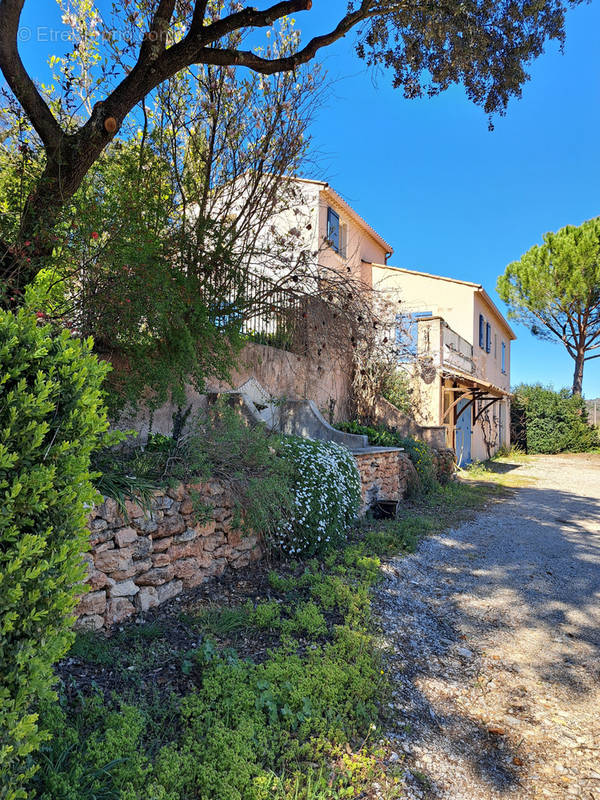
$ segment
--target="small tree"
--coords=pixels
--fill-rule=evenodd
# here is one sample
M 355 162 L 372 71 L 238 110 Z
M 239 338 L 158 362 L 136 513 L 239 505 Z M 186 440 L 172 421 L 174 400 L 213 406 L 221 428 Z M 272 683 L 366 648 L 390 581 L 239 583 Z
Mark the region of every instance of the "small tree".
M 53 697 L 53 664 L 66 654 L 72 640 L 72 615 L 85 573 L 81 555 L 87 547 L 86 512 L 96 495 L 89 474 L 90 454 L 108 426 L 100 387 L 107 368 L 90 353 L 91 343 L 75 340 L 65 331 L 55 334 L 49 326 L 40 327 L 36 319 L 22 311 L 16 316 L 0 310 L 0 800 L 16 800 L 27 797 L 24 787 L 32 772 L 29 755 L 47 736 L 37 727 L 37 706 L 41 700 Z
M 581 395 L 585 362 L 600 356 L 600 325 L 600 216 L 585 222 L 579 227 L 567 226 L 554 233 L 545 233 L 543 244 L 534 246 L 518 260 L 508 265 L 504 274 L 498 279 L 497 290 L 509 307 L 511 316 L 528 325 L 534 335 L 545 339 L 561 341 L 575 362 L 572 390 L 574 394 Z

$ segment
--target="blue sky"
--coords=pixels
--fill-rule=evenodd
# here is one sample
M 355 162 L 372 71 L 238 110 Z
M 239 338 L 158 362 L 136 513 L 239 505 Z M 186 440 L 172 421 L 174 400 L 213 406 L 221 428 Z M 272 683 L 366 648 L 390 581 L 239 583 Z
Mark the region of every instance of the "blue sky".
M 600 215 L 600 161 L 597 154 L 600 125 L 600 1 L 570 10 L 567 19 L 567 39 L 563 55 L 553 43 L 531 69 L 532 78 L 524 87 L 522 99 L 512 101 L 506 116 L 495 119 L 495 130 L 489 133 L 486 115 L 468 101 L 458 86 L 435 98 L 409 101 L 392 88 L 389 74 L 372 75 L 354 55 L 352 34 L 323 53 L 322 60 L 333 83 L 327 103 L 317 111 L 312 135 L 318 167 L 310 177 L 326 178 L 394 248 L 393 264 L 482 283 L 503 309 L 493 287 L 506 265 L 541 240 L 542 233 Z M 512 383 L 539 381 L 559 388 L 572 384 L 573 363 L 561 345 L 537 341 L 522 326 L 514 326 L 519 338 L 513 345 Z M 296 25 L 307 33 L 327 28 L 344 1 L 316 0 L 312 11 L 297 14 Z M 42 70 L 46 57 L 61 47 L 34 41 L 21 43 L 21 52 L 34 73 Z M 600 362 L 599 358 L 587 363 L 583 389 L 587 397 L 600 396 Z M 39 26 L 56 21 L 54 7 L 40 17 L 38 3 L 26 1 L 23 25 Z
M 486 115 L 467 100 L 458 86 L 433 99 L 404 100 L 384 72 L 375 77 L 354 58 L 352 36 L 333 47 L 322 60 L 334 85 L 329 103 L 319 111 L 312 134 L 324 176 L 395 249 L 390 263 L 482 283 L 501 307 L 505 308 L 494 291 L 497 276 L 532 245 L 541 241 L 542 233 L 600 215 L 600 2 L 572 9 L 567 16 L 567 39 L 563 55 L 553 43 L 533 65 L 521 99 L 512 101 L 506 116 L 495 119 L 495 130 L 489 133 Z M 513 344 L 512 383 L 539 381 L 559 387 L 572 385 L 573 362 L 561 345 L 536 340 L 523 326 L 513 325 L 519 338 Z M 583 390 L 588 397 L 600 397 L 600 358 L 587 362 Z M 297 14 L 297 26 L 304 29 L 306 14 Z M 309 13 L 325 18 L 324 10 Z

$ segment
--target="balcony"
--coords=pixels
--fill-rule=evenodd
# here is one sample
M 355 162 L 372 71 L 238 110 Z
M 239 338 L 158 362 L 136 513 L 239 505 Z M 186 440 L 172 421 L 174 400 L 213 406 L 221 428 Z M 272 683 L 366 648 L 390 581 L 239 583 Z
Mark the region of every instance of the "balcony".
M 476 369 L 474 360 L 473 347 L 470 343 L 449 327 L 447 323 L 440 317 L 427 317 L 418 320 L 418 354 L 420 358 L 428 357 L 434 366 L 462 372 L 468 374 L 475 374 Z

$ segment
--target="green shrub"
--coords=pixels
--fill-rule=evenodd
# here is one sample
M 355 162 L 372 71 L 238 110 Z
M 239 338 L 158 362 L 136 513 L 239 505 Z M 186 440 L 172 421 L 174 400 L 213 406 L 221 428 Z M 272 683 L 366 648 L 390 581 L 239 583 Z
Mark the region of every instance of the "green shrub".
M 596 431 L 588 422 L 585 401 L 579 396 L 573 395 L 566 389 L 557 392 L 540 384 L 528 385 L 522 384 L 515 389 L 511 407 L 511 438 L 518 447 L 522 447 L 528 453 L 584 452 L 597 447 L 600 442 Z
M 348 449 L 335 443 L 290 437 L 286 437 L 282 442 L 281 455 L 294 469 L 294 506 L 291 518 L 281 523 L 271 541 L 275 548 L 289 555 L 315 555 L 338 545 L 343 541 L 350 526 L 355 519 L 360 505 L 361 493 L 360 475 L 354 458 Z
M 228 487 L 236 506 L 235 524 L 244 530 L 256 531 L 267 538 L 276 532 L 282 520 L 291 518 L 294 501 L 294 466 L 284 455 L 281 436 L 272 433 L 262 424 L 250 424 L 237 409 L 220 400 L 190 421 L 187 432 L 176 437 L 153 435 L 145 446 L 126 446 L 119 449 L 106 449 L 95 456 L 94 464 L 103 475 L 97 487 L 120 503 L 128 497 L 139 497 L 155 488 L 184 481 L 216 479 Z M 195 509 L 209 514 L 211 508 Z
M 28 755 L 46 738 L 46 733 L 38 729 L 36 708 L 41 700 L 52 696 L 52 665 L 66 653 L 72 641 L 72 613 L 84 574 L 81 553 L 87 548 L 86 511 L 97 497 L 89 478 L 90 455 L 108 426 L 100 388 L 108 368 L 91 355 L 91 341 L 82 342 L 72 338 L 66 331 L 56 332 L 22 311 L 15 315 L 0 310 L 0 638 L 0 798 L 13 800 L 26 796 L 23 787 L 31 772 Z
M 400 434 L 396 431 L 382 426 L 369 426 L 363 425 L 356 421 L 337 424 L 338 429 L 349 433 L 367 435 L 370 444 L 375 446 L 403 448 L 411 460 L 417 472 L 419 479 L 420 487 L 414 487 L 416 491 L 430 492 L 437 487 L 436 469 L 433 451 L 426 443 Z

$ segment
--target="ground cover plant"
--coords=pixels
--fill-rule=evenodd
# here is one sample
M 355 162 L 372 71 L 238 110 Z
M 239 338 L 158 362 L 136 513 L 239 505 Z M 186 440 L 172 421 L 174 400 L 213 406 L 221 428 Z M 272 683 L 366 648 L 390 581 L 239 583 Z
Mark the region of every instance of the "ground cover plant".
M 420 536 L 443 528 L 486 501 L 490 494 L 477 486 L 457 483 L 441 488 L 394 520 L 360 523 L 344 546 L 329 549 L 322 557 L 260 565 L 203 585 L 185 599 L 154 609 L 143 624 L 129 624 L 109 638 L 94 633 L 81 634 L 59 670 L 62 681 L 61 702 L 44 708 L 44 723 L 55 733 L 37 758 L 41 766 L 30 787 L 42 800 L 74 800 L 82 798 L 181 800 L 185 798 L 279 798 L 287 800 L 371 796 L 372 783 L 378 783 L 385 798 L 399 797 L 399 768 L 386 760 L 387 745 L 379 739 L 378 724 L 386 703 L 386 680 L 377 644 L 377 625 L 372 616 L 370 590 L 380 578 L 380 559 L 413 549 Z

